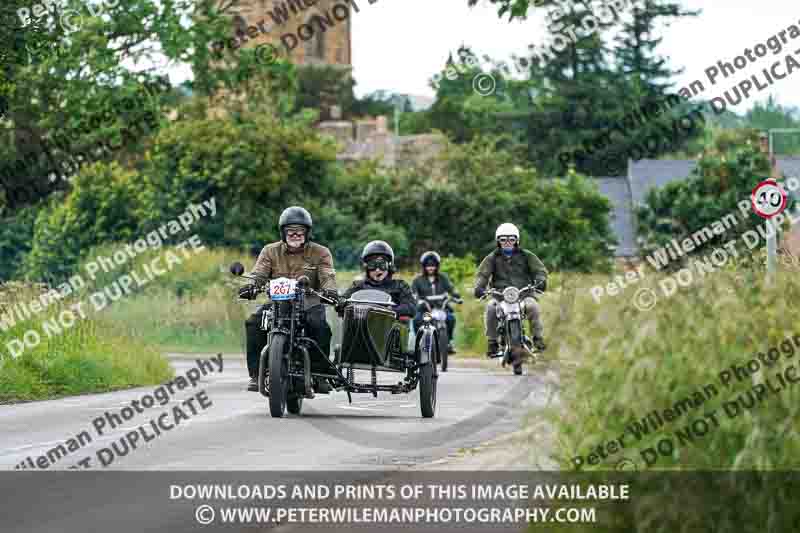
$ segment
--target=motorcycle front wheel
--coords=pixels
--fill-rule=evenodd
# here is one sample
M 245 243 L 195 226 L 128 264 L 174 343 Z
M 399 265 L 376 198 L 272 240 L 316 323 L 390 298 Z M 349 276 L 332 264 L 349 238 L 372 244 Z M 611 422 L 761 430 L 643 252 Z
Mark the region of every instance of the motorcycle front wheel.
M 437 381 L 436 366 L 438 346 L 433 332 L 427 330 L 419 343 L 420 359 L 428 362 L 418 369 L 419 377 L 420 405 L 423 418 L 434 418 L 437 398 Z
M 507 325 L 508 333 L 508 337 L 509 345 L 514 348 L 519 348 L 522 344 L 522 340 L 521 321 L 514 319 L 516 320 L 510 320 Z
M 271 340 L 269 351 L 269 388 L 270 392 L 269 401 L 269 408 L 271 416 L 278 418 L 283 417 L 287 407 L 288 385 L 289 380 L 288 369 L 288 361 L 285 355 L 286 347 L 288 340 L 285 335 L 277 334 L 273 334 Z

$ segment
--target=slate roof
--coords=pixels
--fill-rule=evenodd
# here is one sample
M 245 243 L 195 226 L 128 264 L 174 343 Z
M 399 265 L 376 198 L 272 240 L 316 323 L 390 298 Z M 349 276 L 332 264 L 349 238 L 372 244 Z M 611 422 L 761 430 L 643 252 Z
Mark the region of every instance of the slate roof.
M 648 191 L 653 188 L 660 188 L 671 182 L 683 180 L 687 178 L 697 165 L 696 160 L 661 160 L 643 159 L 635 162 L 629 162 L 628 172 L 633 202 L 637 204 L 643 204 Z
M 648 191 L 654 188 L 659 188 L 671 182 L 686 179 L 697 165 L 696 160 L 660 160 L 645 159 L 634 162 L 629 160 L 628 176 L 594 178 L 601 194 L 608 198 L 612 206 L 611 227 L 619 243 L 614 256 L 634 256 L 638 254 L 638 247 L 636 243 L 635 218 L 633 211 L 633 204 L 643 204 Z M 777 157 L 778 169 L 788 177 L 794 176 L 800 178 L 800 157 Z M 792 194 L 800 201 L 800 190 L 795 190 Z
M 598 187 L 601 194 L 610 200 L 612 208 L 610 226 L 618 242 L 614 256 L 635 256 L 638 250 L 635 237 L 635 222 L 631 204 L 631 194 L 628 182 L 624 177 L 602 177 L 594 180 Z
M 777 162 L 778 170 L 786 176 L 787 178 L 792 177 L 800 178 L 800 157 L 788 157 L 782 158 L 778 157 Z M 800 200 L 800 190 L 796 189 L 796 190 L 788 192 L 791 197 L 792 195 L 795 199 Z

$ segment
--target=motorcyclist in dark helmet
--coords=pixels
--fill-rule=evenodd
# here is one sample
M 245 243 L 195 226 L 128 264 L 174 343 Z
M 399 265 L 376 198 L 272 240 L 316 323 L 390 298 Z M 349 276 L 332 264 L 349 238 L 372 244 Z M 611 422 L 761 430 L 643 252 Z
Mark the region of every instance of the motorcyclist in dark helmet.
M 446 274 L 440 272 L 441 257 L 436 251 L 426 251 L 420 258 L 422 273 L 414 279 L 411 289 L 418 302 L 418 307 L 414 322 L 414 327 L 417 331 L 422 325 L 423 313 L 432 310 L 429 304 L 424 298 L 428 296 L 434 296 L 449 293 L 456 302 L 461 302 L 461 298 Z M 451 354 L 455 353 L 453 342 L 453 337 L 456 320 L 452 307 L 448 304 L 446 309 L 447 317 L 446 321 L 449 343 L 448 350 Z
M 368 243 L 364 248 L 361 255 L 361 260 L 365 273 L 365 277 L 354 281 L 352 285 L 345 292 L 343 297 L 348 298 L 356 291 L 368 289 L 379 290 L 387 293 L 391 296 L 394 303 L 393 310 L 400 316 L 414 317 L 416 302 L 409 286 L 405 281 L 392 278 L 395 271 L 394 261 L 395 257 L 393 250 L 389 244 L 384 241 L 376 240 Z
M 256 278 L 258 282 L 267 282 L 272 279 L 283 277 L 296 279 L 303 275 L 308 276 L 310 287 L 335 300 L 338 296 L 332 255 L 328 248 L 317 243 L 311 242 L 313 223 L 310 213 L 302 207 L 293 206 L 284 210 L 280 216 L 278 224 L 282 240 L 264 246 L 250 274 Z M 258 308 L 245 322 L 248 372 L 250 376 L 248 391 L 258 391 L 257 378 L 260 354 L 267 343 L 267 333 L 259 328 L 267 305 Z M 329 357 L 332 332 L 325 318 L 325 310 L 317 296 L 311 294 L 305 298 L 306 330 L 309 336 L 316 341 L 324 354 Z M 239 297 L 245 299 L 254 299 L 256 283 L 239 288 Z

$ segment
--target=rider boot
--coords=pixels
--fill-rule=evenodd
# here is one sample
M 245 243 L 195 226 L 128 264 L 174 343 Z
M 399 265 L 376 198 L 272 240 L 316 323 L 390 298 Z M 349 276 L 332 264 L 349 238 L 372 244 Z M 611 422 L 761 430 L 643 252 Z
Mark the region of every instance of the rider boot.
M 246 337 L 247 365 L 250 378 L 247 388 L 247 391 L 258 392 L 257 376 L 261 352 L 266 345 L 268 337 L 266 332 L 260 329 L 264 309 L 261 308 L 245 321 Z
M 534 336 L 532 340 L 534 347 L 540 352 L 544 351 L 546 349 L 546 345 L 542 336 Z
M 488 342 L 487 353 L 487 357 L 492 357 L 496 355 L 499 350 L 499 344 L 496 339 L 489 339 Z
M 456 352 L 453 341 L 454 337 L 455 318 L 450 314 L 448 312 L 448 317 L 446 325 L 447 325 L 448 343 L 448 354 L 455 354 Z
M 523 303 L 529 320 L 529 324 L 531 328 L 533 338 L 532 339 L 533 344 L 537 351 L 544 351 L 546 348 L 543 337 L 543 325 L 541 319 L 541 313 L 539 305 L 533 298 L 526 298 Z

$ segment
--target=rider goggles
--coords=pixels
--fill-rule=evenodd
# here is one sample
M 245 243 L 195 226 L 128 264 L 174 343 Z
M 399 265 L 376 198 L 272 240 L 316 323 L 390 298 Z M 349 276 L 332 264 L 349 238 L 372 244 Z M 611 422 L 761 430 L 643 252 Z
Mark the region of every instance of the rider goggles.
M 291 225 L 286 227 L 286 233 L 287 237 L 300 237 L 305 236 L 306 232 L 306 228 L 303 226 L 299 226 Z
M 380 258 L 376 259 L 370 260 L 366 262 L 366 270 L 377 270 L 388 271 L 389 267 L 389 262 L 385 259 Z
M 498 238 L 498 242 L 501 244 L 509 243 L 513 244 L 517 242 L 517 238 L 513 236 L 502 236 Z

